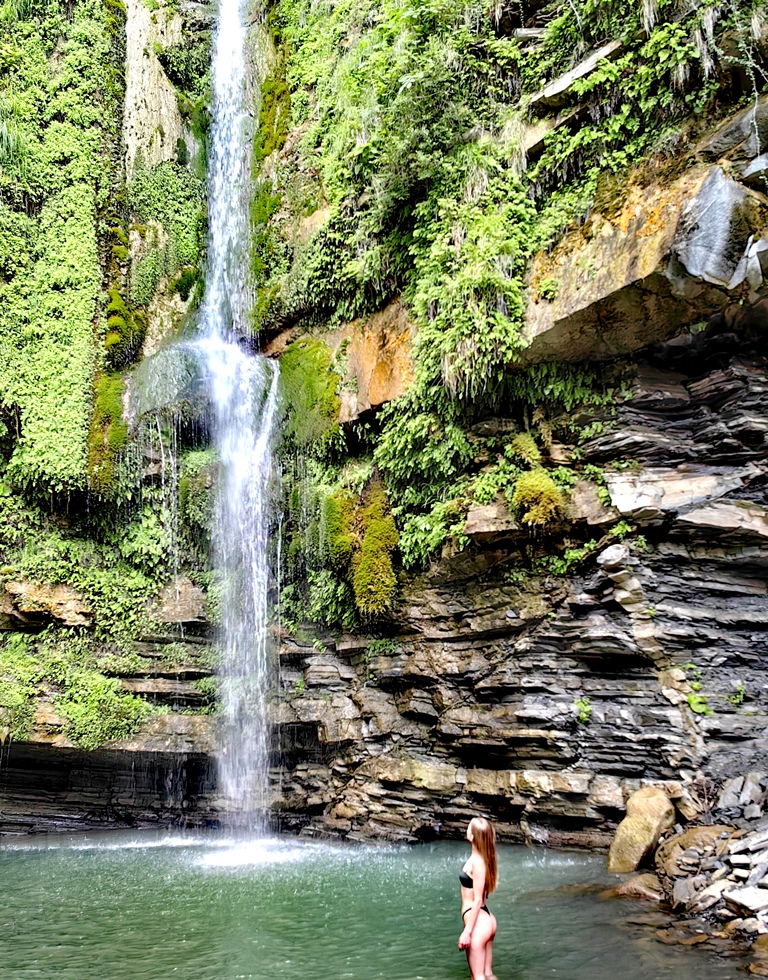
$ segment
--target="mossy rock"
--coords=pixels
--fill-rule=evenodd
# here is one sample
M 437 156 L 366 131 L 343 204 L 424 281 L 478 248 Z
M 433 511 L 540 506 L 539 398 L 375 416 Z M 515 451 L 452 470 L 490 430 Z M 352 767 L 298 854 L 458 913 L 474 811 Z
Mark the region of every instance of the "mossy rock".
M 281 357 L 281 382 L 286 416 L 285 434 L 296 446 L 301 447 L 327 438 L 338 425 L 340 402 L 337 392 L 339 377 L 332 369 L 333 352 L 322 340 L 306 337 L 293 342 Z
M 516 482 L 511 501 L 513 507 L 524 512 L 521 519 L 524 523 L 540 526 L 553 522 L 561 511 L 563 506 L 563 497 L 555 482 L 543 468 L 536 468 L 520 476 Z

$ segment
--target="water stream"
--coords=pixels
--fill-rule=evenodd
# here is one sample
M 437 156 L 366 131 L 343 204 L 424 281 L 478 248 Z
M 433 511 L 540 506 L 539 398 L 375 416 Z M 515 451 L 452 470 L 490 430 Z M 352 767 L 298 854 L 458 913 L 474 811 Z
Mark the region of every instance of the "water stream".
M 242 842 L 204 836 L 189 838 L 119 833 L 60 839 L 32 839 L 0 849 L 0 879 L 2 883 L 0 980 L 34 978 L 70 980 L 304 980 L 468 980 L 466 961 L 455 945 L 461 928 L 457 873 L 467 853 L 466 844 L 450 842 L 406 848 L 373 848 L 266 839 Z M 741 976 L 737 961 L 700 950 L 660 944 L 646 906 L 603 900 L 577 886 L 606 879 L 603 856 L 501 846 L 499 856 L 500 884 L 488 902 L 500 922 L 494 948 L 494 967 L 499 980 L 616 980 L 724 980 Z
M 220 463 L 217 511 L 213 536 L 215 565 L 223 578 L 220 597 L 224 653 L 220 694 L 223 748 L 219 760 L 220 789 L 233 819 L 253 830 L 263 823 L 266 804 L 268 737 L 265 713 L 268 667 L 266 637 L 267 616 L 269 501 L 273 475 L 271 443 L 277 405 L 278 371 L 273 363 L 243 351 L 236 338 L 248 332 L 250 319 L 249 258 L 248 248 L 251 121 L 246 109 L 246 32 L 240 0 L 220 0 L 213 58 L 214 102 L 209 185 L 209 241 L 206 292 L 202 313 L 203 339 L 196 345 L 202 356 L 214 411 L 213 435 Z

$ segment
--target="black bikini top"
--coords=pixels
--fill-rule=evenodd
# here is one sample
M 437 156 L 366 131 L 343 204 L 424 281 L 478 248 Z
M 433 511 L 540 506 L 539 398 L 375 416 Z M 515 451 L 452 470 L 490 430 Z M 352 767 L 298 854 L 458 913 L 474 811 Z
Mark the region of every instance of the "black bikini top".
M 473 888 L 473 879 L 466 872 L 462 870 L 459 874 L 460 885 L 465 888 Z

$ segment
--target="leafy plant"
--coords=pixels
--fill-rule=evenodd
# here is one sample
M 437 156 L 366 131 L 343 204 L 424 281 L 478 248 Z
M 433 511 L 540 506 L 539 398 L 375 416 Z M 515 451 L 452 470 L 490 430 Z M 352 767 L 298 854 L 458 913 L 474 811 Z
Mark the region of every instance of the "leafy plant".
M 584 725 L 588 724 L 591 718 L 593 709 L 589 697 L 584 696 L 574 700 L 573 705 L 577 713 L 577 719 L 578 723 Z

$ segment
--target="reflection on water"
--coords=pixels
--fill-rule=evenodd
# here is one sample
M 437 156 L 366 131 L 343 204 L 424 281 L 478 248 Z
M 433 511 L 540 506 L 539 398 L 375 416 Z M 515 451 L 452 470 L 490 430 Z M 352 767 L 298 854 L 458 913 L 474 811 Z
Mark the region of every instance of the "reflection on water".
M 284 839 L 246 840 L 202 835 L 102 834 L 61 838 L 29 839 L 0 848 L 0 879 L 2 883 L 0 980 L 34 977 L 49 980 L 160 980 L 171 976 L 192 980 L 376 980 L 468 980 L 466 962 L 456 945 L 460 929 L 457 873 L 466 854 L 466 845 L 448 842 L 411 848 L 363 848 Z M 503 846 L 500 851 L 500 886 L 488 902 L 500 922 L 493 960 L 498 980 L 542 980 L 548 976 L 580 980 L 663 980 L 724 980 L 738 975 L 733 964 L 697 950 L 663 946 L 655 940 L 654 931 L 626 925 L 639 906 L 599 901 L 594 893 L 564 886 L 605 880 L 602 857 Z

